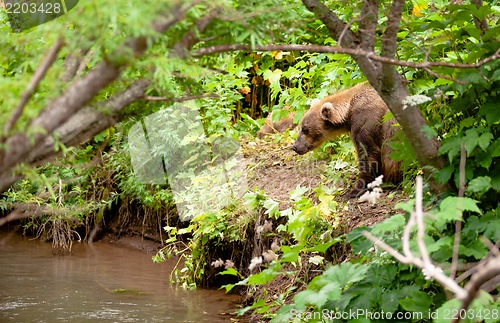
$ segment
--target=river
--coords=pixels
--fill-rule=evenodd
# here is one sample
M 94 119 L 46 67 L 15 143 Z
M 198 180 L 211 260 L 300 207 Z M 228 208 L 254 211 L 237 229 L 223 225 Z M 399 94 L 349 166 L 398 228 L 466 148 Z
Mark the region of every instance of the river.
M 96 242 L 91 245 L 74 243 L 71 255 L 53 255 L 51 245 L 37 240 L 29 240 L 16 233 L 10 232 L 0 232 L 0 322 L 86 322 L 91 321 L 112 322 L 228 322 L 232 317 L 226 314 L 236 307 L 236 297 L 226 295 L 221 291 L 206 290 L 186 291 L 169 284 L 169 273 L 172 269 L 172 263 L 154 264 L 151 259 L 151 255 L 139 250 L 125 246 L 108 242 Z

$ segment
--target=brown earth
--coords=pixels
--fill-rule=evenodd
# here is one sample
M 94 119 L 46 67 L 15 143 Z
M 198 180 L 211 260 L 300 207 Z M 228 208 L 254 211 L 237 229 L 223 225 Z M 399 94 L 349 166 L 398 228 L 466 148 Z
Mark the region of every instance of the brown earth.
M 331 179 L 325 174 L 329 161 L 316 159 L 312 153 L 300 156 L 290 149 L 294 141 L 287 134 L 268 135 L 262 139 L 256 139 L 242 144 L 244 156 L 247 164 L 247 178 L 250 189 L 258 188 L 264 191 L 267 196 L 280 203 L 280 211 L 291 206 L 290 194 L 298 185 L 310 188 L 306 194 L 309 198 L 314 196 L 313 188 L 317 187 L 319 183 L 329 186 L 333 186 L 337 188 L 335 200 L 343 205 L 341 215 L 346 222 L 347 232 L 357 227 L 373 225 L 398 212 L 394 210 L 394 205 L 407 199 L 401 190 L 393 187 L 389 190 L 385 189 L 380 198 L 375 205 L 353 199 L 347 201 L 341 197 L 342 193 L 347 192 L 351 184 L 355 181 L 357 172 L 354 165 L 343 170 L 345 180 L 340 183 Z M 336 156 L 332 156 L 333 161 Z

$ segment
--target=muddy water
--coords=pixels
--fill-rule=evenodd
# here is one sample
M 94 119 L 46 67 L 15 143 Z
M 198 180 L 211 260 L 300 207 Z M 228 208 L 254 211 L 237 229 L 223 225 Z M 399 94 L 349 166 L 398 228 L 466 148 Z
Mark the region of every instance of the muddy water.
M 16 234 L 0 232 L 0 322 L 86 322 L 91 321 L 110 322 L 229 322 L 231 317 L 221 315 L 220 312 L 227 312 L 234 308 L 236 299 L 217 291 L 202 290 L 191 292 L 173 288 L 168 282 L 168 275 L 172 267 L 168 264 L 156 264 L 151 261 L 151 256 L 138 250 L 109 243 L 96 242 L 91 246 L 84 244 L 74 244 L 71 256 L 53 256 L 50 243 L 30 241 Z

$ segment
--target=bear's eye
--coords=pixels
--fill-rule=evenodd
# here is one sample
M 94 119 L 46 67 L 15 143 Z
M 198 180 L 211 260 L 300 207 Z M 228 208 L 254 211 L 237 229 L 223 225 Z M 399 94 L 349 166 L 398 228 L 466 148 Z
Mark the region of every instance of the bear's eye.
M 305 127 L 304 127 L 301 129 L 303 134 L 306 135 L 310 134 L 309 133 L 309 129 Z

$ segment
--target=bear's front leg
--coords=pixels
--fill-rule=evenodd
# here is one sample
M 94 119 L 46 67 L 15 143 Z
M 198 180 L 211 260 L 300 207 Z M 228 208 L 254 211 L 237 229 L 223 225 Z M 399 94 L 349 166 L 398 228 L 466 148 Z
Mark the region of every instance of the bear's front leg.
M 359 160 L 359 164 L 358 166 L 359 172 L 358 179 L 349 192 L 343 196 L 347 199 L 351 199 L 360 197 L 366 190 L 368 184 L 375 180 L 375 171 L 378 166 L 377 162 L 373 160 L 370 161 L 371 158 L 366 158 L 368 159 Z
M 381 164 L 380 149 L 373 140 L 373 139 L 368 136 L 360 136 L 356 136 L 354 141 L 358 156 L 358 170 L 359 172 L 357 181 L 352 188 L 344 197 L 348 199 L 356 198 L 362 195 L 366 190 L 369 183 L 373 182 L 378 175 L 382 173 Z

